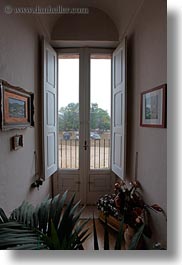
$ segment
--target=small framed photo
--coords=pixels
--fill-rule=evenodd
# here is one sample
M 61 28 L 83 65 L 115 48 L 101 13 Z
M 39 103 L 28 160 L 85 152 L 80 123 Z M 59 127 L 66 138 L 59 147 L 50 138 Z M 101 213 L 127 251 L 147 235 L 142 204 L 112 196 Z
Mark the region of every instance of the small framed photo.
M 11 143 L 12 149 L 13 150 L 17 150 L 22 147 L 23 147 L 23 135 L 16 135 L 11 138 L 11 142 L 12 144 Z
M 1 107 L 0 117 L 1 127 L 2 130 L 16 129 L 20 129 L 28 127 L 33 125 L 33 93 L 28 92 L 25 90 L 21 88 L 15 87 L 10 85 L 5 81 L 1 80 L 1 89 L 0 93 Z
M 165 128 L 166 126 L 166 92 L 167 86 L 168 85 L 164 84 L 162 85 L 141 93 L 141 101 L 140 120 L 140 126 L 145 127 Z

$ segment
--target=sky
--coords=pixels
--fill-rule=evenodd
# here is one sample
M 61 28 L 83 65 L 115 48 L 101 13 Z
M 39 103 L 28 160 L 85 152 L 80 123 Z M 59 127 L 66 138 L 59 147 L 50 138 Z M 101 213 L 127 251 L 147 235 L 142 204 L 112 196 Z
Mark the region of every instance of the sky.
M 111 97 L 111 60 L 107 59 L 91 59 L 91 103 L 98 103 L 98 106 L 103 109 L 108 111 L 110 115 Z M 67 106 L 70 102 L 78 103 L 79 99 L 79 59 L 59 59 L 59 75 L 58 79 L 59 83 L 59 93 L 58 108 Z

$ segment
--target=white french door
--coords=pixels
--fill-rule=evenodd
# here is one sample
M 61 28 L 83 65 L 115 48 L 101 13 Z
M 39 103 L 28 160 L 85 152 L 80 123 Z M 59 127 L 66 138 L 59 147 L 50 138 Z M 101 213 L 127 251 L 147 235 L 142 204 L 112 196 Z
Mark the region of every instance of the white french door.
M 88 94 L 87 96 L 89 105 L 87 114 L 88 124 L 88 133 L 89 149 L 88 154 L 89 166 L 86 168 L 87 172 L 87 201 L 92 204 L 96 203 L 99 197 L 102 195 L 113 191 L 114 178 L 111 173 L 111 77 L 112 55 L 112 50 L 102 49 L 88 49 L 86 56 L 88 59 L 88 79 L 87 83 L 88 87 Z
M 127 74 L 126 63 L 127 60 L 126 55 L 126 49 L 127 43 L 125 38 L 113 53 L 112 74 L 113 75 L 112 82 L 112 170 L 117 176 L 121 178 L 125 178 L 126 158 L 126 120 L 127 122 L 126 115 L 126 102 L 127 104 L 126 97 L 127 93 L 126 88 L 126 72 Z
M 107 122 L 100 121 L 100 131 L 97 127 L 96 112 L 102 111 L 99 105 L 92 101 L 92 97 L 96 102 L 97 98 L 93 96 L 98 92 L 98 101 L 104 97 L 104 91 L 91 91 L 95 89 L 93 82 L 97 77 L 103 75 L 103 70 L 99 68 L 98 62 L 104 65 L 108 72 L 105 73 L 104 79 L 110 80 L 107 85 L 109 92 L 107 93 L 111 95 L 111 80 L 107 77 L 111 72 L 111 51 L 102 49 L 103 50 L 82 48 L 84 49 L 64 49 L 60 50 L 58 55 L 59 75 L 58 74 L 59 86 L 58 90 L 60 101 L 63 94 L 63 87 L 65 83 L 65 90 L 67 90 L 69 99 L 77 92 L 77 98 L 71 100 L 75 102 L 69 107 L 80 106 L 77 109 L 77 114 L 75 114 L 78 124 L 72 128 L 67 126 L 62 126 L 62 130 L 58 138 L 59 152 L 58 156 L 61 161 L 58 172 L 57 183 L 58 181 L 58 189 L 62 192 L 68 189 L 70 194 L 76 193 L 77 199 L 81 199 L 82 203 L 87 204 L 94 204 L 100 195 L 110 191 L 113 187 L 111 181 L 110 156 L 111 158 L 110 145 L 111 141 L 109 137 L 110 132 L 109 121 L 110 113 L 104 112 L 97 115 L 103 114 Z M 66 63 L 70 63 L 69 72 L 69 79 L 74 79 L 75 81 L 72 85 L 72 89 L 68 93 L 69 87 L 64 80 L 64 75 L 63 67 L 66 67 Z M 66 114 L 66 107 L 62 107 L 60 115 L 65 116 Z M 79 69 L 74 68 L 75 58 L 79 66 Z M 101 75 L 96 71 L 98 71 L 95 67 L 99 69 Z M 77 78 L 75 79 L 75 72 L 77 72 Z M 99 79 L 103 88 L 102 80 L 100 80 Z M 69 137 L 65 140 L 65 135 Z M 79 100 L 78 105 L 77 104 L 77 99 Z M 111 103 L 111 98 L 108 99 Z M 110 102 L 108 107 L 110 109 Z M 93 109 L 95 112 L 91 113 Z M 95 124 L 93 120 L 95 117 Z
M 62 49 L 55 52 L 49 44 L 44 41 L 43 93 L 43 104 L 44 142 L 43 146 L 44 172 L 45 178 L 57 171 L 53 181 L 54 193 L 60 193 L 69 190 L 69 195 L 76 193 L 76 200 L 80 199 L 83 204 L 95 204 L 98 198 L 103 194 L 113 191 L 114 178 L 111 176 L 116 175 L 121 178 L 125 178 L 126 126 L 126 40 L 124 40 L 113 53 L 108 49 L 91 49 L 87 48 L 73 49 Z M 57 83 L 57 55 L 58 53 L 58 91 L 56 91 Z M 112 79 L 111 76 L 111 61 L 112 63 Z M 58 102 L 58 110 L 56 114 L 57 106 Z M 109 75 L 112 82 L 108 79 Z M 57 164 L 57 156 L 58 158 L 58 167 Z M 64 72 L 65 68 L 68 72 Z M 56 128 L 59 128 L 58 133 Z

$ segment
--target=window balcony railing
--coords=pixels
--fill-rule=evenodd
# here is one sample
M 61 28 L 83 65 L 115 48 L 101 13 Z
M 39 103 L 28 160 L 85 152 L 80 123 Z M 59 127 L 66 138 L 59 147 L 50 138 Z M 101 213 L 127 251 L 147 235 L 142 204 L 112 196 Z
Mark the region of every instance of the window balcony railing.
M 90 139 L 90 147 L 89 145 L 90 153 L 90 168 L 93 169 L 109 169 L 110 167 L 110 139 Z M 79 167 L 79 140 L 75 139 L 71 139 L 67 140 L 60 139 L 59 144 L 59 167 L 62 169 L 78 169 Z

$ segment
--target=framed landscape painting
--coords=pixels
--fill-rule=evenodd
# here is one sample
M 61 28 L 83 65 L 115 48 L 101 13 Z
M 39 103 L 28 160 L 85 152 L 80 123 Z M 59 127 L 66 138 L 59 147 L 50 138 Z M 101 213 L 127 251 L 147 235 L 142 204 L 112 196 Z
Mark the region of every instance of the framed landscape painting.
M 162 85 L 141 93 L 141 102 L 140 121 L 140 126 L 144 127 L 148 127 L 165 128 L 166 126 L 166 84 L 165 84 L 163 85 Z
M 10 85 L 4 81 L 1 81 L 1 91 L 0 95 L 1 103 L 1 114 L 0 112 L 1 128 L 2 130 L 15 129 L 19 129 L 28 127 L 33 125 L 33 94 L 24 90 L 24 89 L 16 87 Z

